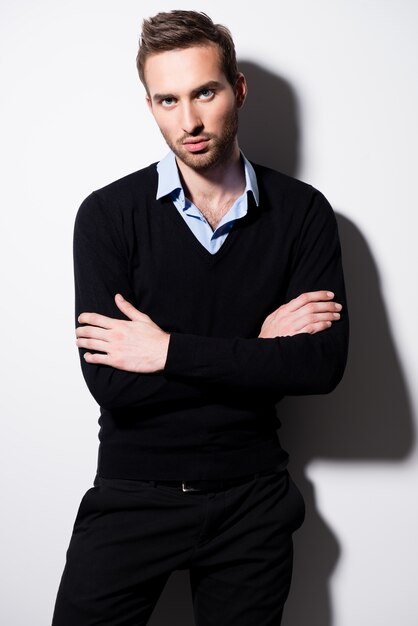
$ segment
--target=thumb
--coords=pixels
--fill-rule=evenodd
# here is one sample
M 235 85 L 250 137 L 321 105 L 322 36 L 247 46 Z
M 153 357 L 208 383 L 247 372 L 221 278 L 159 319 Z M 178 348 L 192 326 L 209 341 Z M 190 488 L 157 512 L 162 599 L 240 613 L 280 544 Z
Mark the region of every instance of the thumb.
M 115 295 L 115 302 L 119 309 L 132 321 L 141 319 L 144 315 L 139 311 L 130 303 L 122 297 L 119 293 Z

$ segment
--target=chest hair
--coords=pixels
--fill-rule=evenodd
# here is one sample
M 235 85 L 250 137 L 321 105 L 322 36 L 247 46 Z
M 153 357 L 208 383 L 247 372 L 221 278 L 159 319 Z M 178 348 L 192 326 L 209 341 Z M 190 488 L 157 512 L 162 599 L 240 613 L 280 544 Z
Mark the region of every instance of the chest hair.
M 234 203 L 236 198 L 233 198 L 215 207 L 205 202 L 206 201 L 195 202 L 195 204 L 201 212 L 211 227 L 213 231 L 215 230 L 226 213 L 227 213 Z

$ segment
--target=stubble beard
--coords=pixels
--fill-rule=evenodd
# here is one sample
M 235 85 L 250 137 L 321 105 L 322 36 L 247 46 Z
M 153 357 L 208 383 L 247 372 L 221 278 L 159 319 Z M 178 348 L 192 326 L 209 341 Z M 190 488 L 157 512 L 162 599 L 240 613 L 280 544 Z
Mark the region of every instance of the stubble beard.
M 186 140 L 193 137 L 193 135 L 184 136 L 180 139 L 174 142 L 162 132 L 165 140 L 170 148 L 178 158 L 187 166 L 196 171 L 203 172 L 227 162 L 233 153 L 235 146 L 235 142 L 238 130 L 238 108 L 235 106 L 225 123 L 222 136 L 218 136 L 208 133 L 195 133 L 200 137 L 210 138 L 210 147 L 204 151 L 190 154 L 182 144 Z

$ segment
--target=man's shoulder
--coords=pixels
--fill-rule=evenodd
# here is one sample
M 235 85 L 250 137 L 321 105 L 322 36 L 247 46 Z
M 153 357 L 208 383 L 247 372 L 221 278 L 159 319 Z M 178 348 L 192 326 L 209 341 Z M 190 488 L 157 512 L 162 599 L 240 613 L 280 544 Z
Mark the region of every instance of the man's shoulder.
M 258 183 L 263 186 L 268 190 L 288 192 L 311 194 L 313 191 L 317 191 L 312 185 L 297 178 L 272 168 L 250 160 L 256 174 Z
M 155 194 L 157 181 L 157 172 L 156 168 L 157 162 L 123 176 L 99 188 L 95 189 L 92 193 L 98 196 L 102 199 L 115 199 L 123 197 L 125 194 L 130 195 L 133 193 L 137 196 L 150 192 Z
M 95 224 L 109 219 L 113 222 L 122 220 L 139 207 L 146 205 L 155 198 L 158 180 L 155 162 L 148 166 L 128 174 L 90 192 L 83 200 L 78 209 L 76 219 L 77 224 Z
M 310 212 L 317 212 L 325 214 L 332 214 L 333 210 L 330 203 L 324 194 L 316 187 L 312 184 L 269 167 L 250 161 L 255 171 L 260 192 L 260 196 L 264 196 L 268 201 L 268 205 L 275 205 L 282 211 L 287 211 L 294 214 L 295 212 L 304 215 Z

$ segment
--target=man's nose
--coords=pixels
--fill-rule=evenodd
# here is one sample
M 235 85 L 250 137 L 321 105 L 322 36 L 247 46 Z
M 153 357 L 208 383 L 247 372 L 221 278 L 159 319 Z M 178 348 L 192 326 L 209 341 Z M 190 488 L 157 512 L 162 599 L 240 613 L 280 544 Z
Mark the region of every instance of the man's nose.
M 191 135 L 196 134 L 202 130 L 203 126 L 202 121 L 198 112 L 191 102 L 183 105 L 182 110 L 182 125 L 184 132 L 185 132 Z

